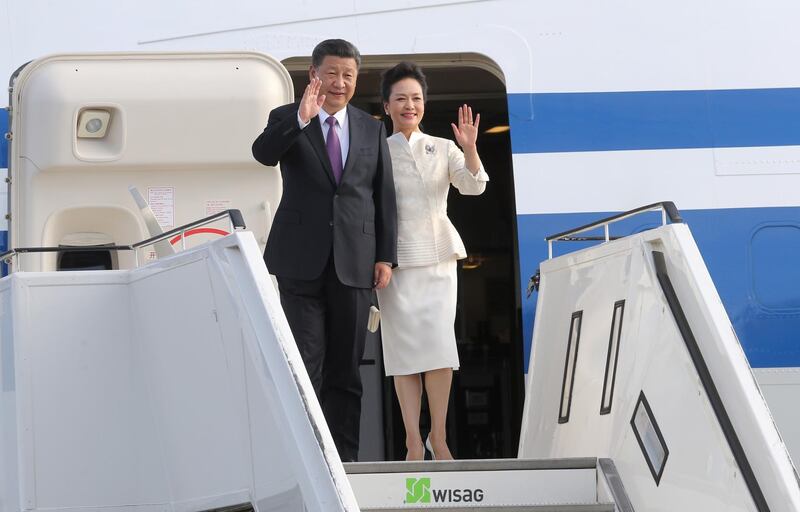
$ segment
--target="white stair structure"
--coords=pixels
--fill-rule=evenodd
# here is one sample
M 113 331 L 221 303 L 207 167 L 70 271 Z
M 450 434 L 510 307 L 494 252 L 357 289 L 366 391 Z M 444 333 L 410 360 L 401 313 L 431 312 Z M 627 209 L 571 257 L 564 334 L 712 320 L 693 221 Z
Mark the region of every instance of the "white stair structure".
M 359 510 L 252 232 L 238 232 L 137 269 L 105 271 L 17 272 L 0 280 L 0 511 L 66 510 L 191 511 L 243 505 L 262 511 L 307 510 L 311 511 Z
M 672 224 L 549 260 L 541 266 L 541 292 L 518 460 L 355 464 L 341 465 L 254 237 L 241 231 L 134 269 L 102 271 L 17 272 L 0 280 L 0 381 L 3 385 L 0 403 L 0 511 L 61 510 L 201 511 L 206 510 L 388 510 L 577 511 L 690 510 L 795 511 L 800 494 L 795 473 L 686 226 Z
M 647 510 L 800 511 L 800 488 L 797 475 L 690 231 L 670 202 L 651 205 L 548 238 L 549 243 L 574 238 L 596 229 L 605 229 L 605 243 L 543 262 L 519 452 L 521 458 L 593 456 L 613 459 L 635 509 Z M 662 210 L 663 226 L 616 240 L 609 240 L 610 224 L 652 209 Z M 666 225 L 667 213 L 677 222 Z

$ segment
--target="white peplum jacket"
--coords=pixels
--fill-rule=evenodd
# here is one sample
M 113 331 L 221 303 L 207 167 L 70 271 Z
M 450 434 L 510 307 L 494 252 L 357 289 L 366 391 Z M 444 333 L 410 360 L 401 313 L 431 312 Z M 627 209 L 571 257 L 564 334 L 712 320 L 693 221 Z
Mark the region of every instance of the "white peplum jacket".
M 397 250 L 398 268 L 434 265 L 454 258 L 461 259 L 467 256 L 463 242 L 447 215 L 447 199 L 450 185 L 455 186 L 463 195 L 479 195 L 484 191 L 489 178 L 483 168 L 475 175 L 466 169 L 464 155 L 453 141 L 431 136 L 418 131 L 412 133 L 409 141 L 399 132 L 387 138 L 391 155 L 397 205 L 398 233 Z

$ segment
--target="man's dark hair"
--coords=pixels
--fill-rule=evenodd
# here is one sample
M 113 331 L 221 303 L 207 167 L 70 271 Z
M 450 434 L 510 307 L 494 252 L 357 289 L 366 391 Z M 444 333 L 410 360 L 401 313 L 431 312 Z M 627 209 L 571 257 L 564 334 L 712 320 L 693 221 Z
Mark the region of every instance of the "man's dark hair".
M 342 39 L 328 39 L 317 44 L 312 53 L 312 66 L 318 69 L 326 56 L 333 56 L 343 58 L 351 58 L 355 60 L 358 69 L 360 68 L 361 62 L 361 56 L 359 50 L 351 43 Z
M 394 84 L 406 78 L 413 78 L 420 84 L 423 96 L 423 100 L 427 100 L 427 85 L 426 78 L 420 67 L 413 62 L 403 61 L 393 67 L 382 72 L 381 89 L 381 95 L 383 102 L 388 102 L 391 93 L 391 89 Z

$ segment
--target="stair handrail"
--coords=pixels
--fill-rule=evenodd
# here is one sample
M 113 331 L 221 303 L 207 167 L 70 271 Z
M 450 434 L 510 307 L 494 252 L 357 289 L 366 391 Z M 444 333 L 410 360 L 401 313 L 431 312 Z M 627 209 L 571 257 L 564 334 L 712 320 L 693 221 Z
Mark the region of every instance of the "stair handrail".
M 185 241 L 186 233 L 191 230 L 225 218 L 229 219 L 231 232 L 246 229 L 245 222 L 239 209 L 228 209 L 181 226 L 133 244 L 125 245 L 101 245 L 54 247 L 27 247 L 11 249 L 0 254 L 0 261 L 9 265 L 17 255 L 31 253 L 68 252 L 122 251 L 134 251 L 135 268 L 139 267 L 138 249 L 152 245 L 175 236 L 180 236 L 182 250 L 186 250 Z M 19 265 L 18 271 L 22 271 L 21 265 L 18 261 Z
M 552 259 L 553 255 L 553 242 L 560 241 L 578 241 L 601 240 L 607 242 L 616 238 L 609 235 L 609 225 L 615 222 L 632 217 L 639 214 L 652 211 L 661 211 L 662 215 L 662 225 L 666 225 L 668 220 L 671 223 L 682 223 L 683 219 L 675 204 L 671 201 L 663 201 L 643 206 L 624 212 L 584 225 L 559 233 L 549 236 L 545 238 L 548 244 L 548 259 Z M 574 237 L 574 235 L 595 229 L 602 226 L 604 229 L 604 237 Z
M 598 470 L 603 476 L 614 501 L 615 509 L 620 512 L 636 512 L 627 493 L 618 471 L 612 459 L 608 458 L 597 458 L 597 466 Z

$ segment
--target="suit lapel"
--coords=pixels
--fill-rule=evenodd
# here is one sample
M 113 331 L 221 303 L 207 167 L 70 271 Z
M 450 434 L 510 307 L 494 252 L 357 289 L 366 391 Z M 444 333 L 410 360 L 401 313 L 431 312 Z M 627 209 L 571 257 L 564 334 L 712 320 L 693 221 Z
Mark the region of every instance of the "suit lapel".
M 305 130 L 302 131 L 306 135 L 315 151 L 323 167 L 324 172 L 332 184 L 335 185 L 335 180 L 333 176 L 332 170 L 325 143 L 319 118 L 319 116 L 315 116 L 311 121 L 311 125 Z
M 358 152 L 354 148 L 356 143 L 363 140 L 363 123 L 358 111 L 352 108 L 348 105 L 349 142 L 348 153 L 342 176 L 342 180 L 344 180 L 357 159 Z

